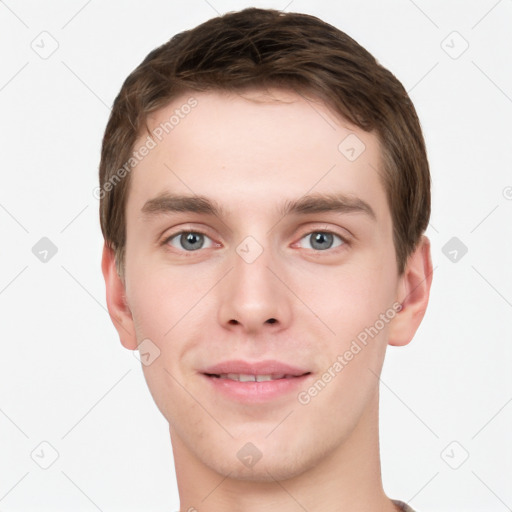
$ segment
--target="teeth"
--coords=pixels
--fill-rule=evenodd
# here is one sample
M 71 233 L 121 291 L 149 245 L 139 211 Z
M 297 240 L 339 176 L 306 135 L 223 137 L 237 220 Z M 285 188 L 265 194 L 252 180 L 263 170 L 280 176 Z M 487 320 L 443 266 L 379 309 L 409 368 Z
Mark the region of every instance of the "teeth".
M 260 375 L 256 376 L 256 382 L 269 381 L 274 380 L 271 375 Z
M 274 380 L 281 379 L 285 377 L 292 377 L 284 374 L 264 375 L 260 375 L 238 374 L 230 373 L 228 374 L 221 374 L 218 376 L 222 379 L 228 379 L 243 382 L 258 382 Z
M 228 378 L 232 380 L 237 380 L 241 382 L 245 382 L 256 381 L 256 376 L 252 375 L 238 374 L 228 374 Z

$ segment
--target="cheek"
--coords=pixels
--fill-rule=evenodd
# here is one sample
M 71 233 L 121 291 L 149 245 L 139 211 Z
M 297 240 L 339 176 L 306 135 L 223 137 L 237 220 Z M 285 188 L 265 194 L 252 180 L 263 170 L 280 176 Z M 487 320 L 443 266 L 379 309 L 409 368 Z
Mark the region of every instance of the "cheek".
M 320 389 L 324 382 L 329 382 L 325 387 L 331 389 L 324 394 L 325 401 L 333 400 L 340 405 L 340 411 L 354 403 L 365 403 L 362 397 L 372 393 L 376 385 L 384 357 L 387 344 L 389 324 L 395 315 L 393 289 L 396 277 L 389 269 L 389 263 L 379 261 L 372 264 L 351 265 L 332 273 L 329 280 L 319 279 L 315 288 L 309 287 L 309 296 L 311 307 L 331 330 L 319 338 L 319 351 L 326 355 L 323 366 L 328 373 L 321 375 Z M 322 283 L 329 284 L 322 293 Z M 312 289 L 317 290 L 314 294 L 310 293 Z
M 342 425 L 350 431 L 350 422 L 354 426 L 372 396 L 377 393 L 380 373 L 387 345 L 389 323 L 394 316 L 395 312 L 389 299 L 382 291 L 379 296 L 378 288 L 363 280 L 347 278 L 343 283 L 347 286 L 334 297 L 330 295 L 331 303 L 324 301 L 323 317 L 335 334 L 321 336 L 318 350 L 324 354 L 322 369 L 312 387 L 303 391 L 298 398 L 300 404 L 307 404 L 308 417 L 314 417 L 319 429 L 330 428 L 334 437 Z M 330 418 L 326 421 L 325 412 L 328 408 Z
M 155 403 L 165 418 L 172 419 L 176 410 L 185 415 L 192 404 L 190 398 L 178 383 L 183 381 L 183 374 L 181 366 L 187 347 L 187 338 L 196 336 L 195 327 L 191 326 L 190 320 L 194 305 L 205 291 L 196 285 L 190 286 L 187 273 L 156 266 L 145 265 L 134 269 L 127 268 L 127 302 L 131 310 L 138 343 L 144 342 L 151 360 L 142 365 L 144 376 Z
M 204 293 L 204 284 L 192 270 L 181 267 L 172 269 L 167 266 L 157 264 L 153 265 L 146 264 L 127 268 L 127 281 L 126 292 L 127 302 L 131 311 L 138 335 L 163 340 L 173 327 L 186 317 Z
M 358 265 L 354 264 L 346 267 L 340 267 L 337 272 L 332 272 L 332 268 L 323 278 L 320 274 L 313 282 L 303 284 L 303 292 L 313 308 L 317 309 L 318 313 L 341 340 L 353 336 L 360 330 L 372 324 L 379 319 L 380 314 L 384 313 L 392 306 L 394 299 L 395 278 L 386 264 L 378 264 L 372 265 L 366 264 Z

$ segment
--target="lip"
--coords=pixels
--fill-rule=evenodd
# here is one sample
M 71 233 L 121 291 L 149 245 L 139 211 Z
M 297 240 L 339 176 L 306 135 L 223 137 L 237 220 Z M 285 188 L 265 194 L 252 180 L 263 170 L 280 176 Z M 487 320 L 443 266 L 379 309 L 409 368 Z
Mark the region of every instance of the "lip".
M 202 377 L 206 380 L 216 393 L 222 394 L 232 401 L 247 403 L 264 403 L 298 391 L 305 386 L 305 381 L 314 375 L 309 370 L 300 368 L 273 360 L 249 363 L 241 360 L 221 362 L 202 371 Z M 256 375 L 283 374 L 289 377 L 268 381 L 257 382 L 255 381 L 243 382 L 227 379 L 223 379 L 213 376 L 229 373 Z
M 201 370 L 201 373 L 208 374 L 217 374 L 215 375 L 230 373 L 256 375 L 279 374 L 291 375 L 297 377 L 309 372 L 310 370 L 289 365 L 276 360 L 269 360 L 254 362 L 249 362 L 241 360 L 228 360 Z

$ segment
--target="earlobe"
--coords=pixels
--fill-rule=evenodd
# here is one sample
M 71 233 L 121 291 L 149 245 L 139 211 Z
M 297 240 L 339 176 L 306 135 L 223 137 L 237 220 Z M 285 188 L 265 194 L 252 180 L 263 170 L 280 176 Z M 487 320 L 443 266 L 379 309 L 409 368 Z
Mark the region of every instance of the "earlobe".
M 407 344 L 411 341 L 419 326 L 425 314 L 427 308 L 433 274 L 429 239 L 423 235 L 415 250 L 409 258 L 403 274 L 400 279 L 399 293 L 396 300 L 402 304 L 402 308 L 390 324 L 388 344 L 398 346 L 402 346 Z
M 125 286 L 117 271 L 114 252 L 105 242 L 102 257 L 102 270 L 106 287 L 106 298 L 108 311 L 111 319 L 119 335 L 122 345 L 126 348 L 132 350 L 137 349 L 137 343 L 132 315 L 125 298 Z

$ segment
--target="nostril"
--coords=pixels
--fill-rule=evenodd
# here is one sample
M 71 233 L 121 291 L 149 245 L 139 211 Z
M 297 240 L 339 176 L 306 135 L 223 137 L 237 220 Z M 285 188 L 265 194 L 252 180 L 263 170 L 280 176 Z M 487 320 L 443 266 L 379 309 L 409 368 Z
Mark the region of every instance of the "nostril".
M 271 323 L 272 324 L 276 322 L 276 319 L 272 318 L 271 317 L 268 321 L 267 319 L 267 323 Z

